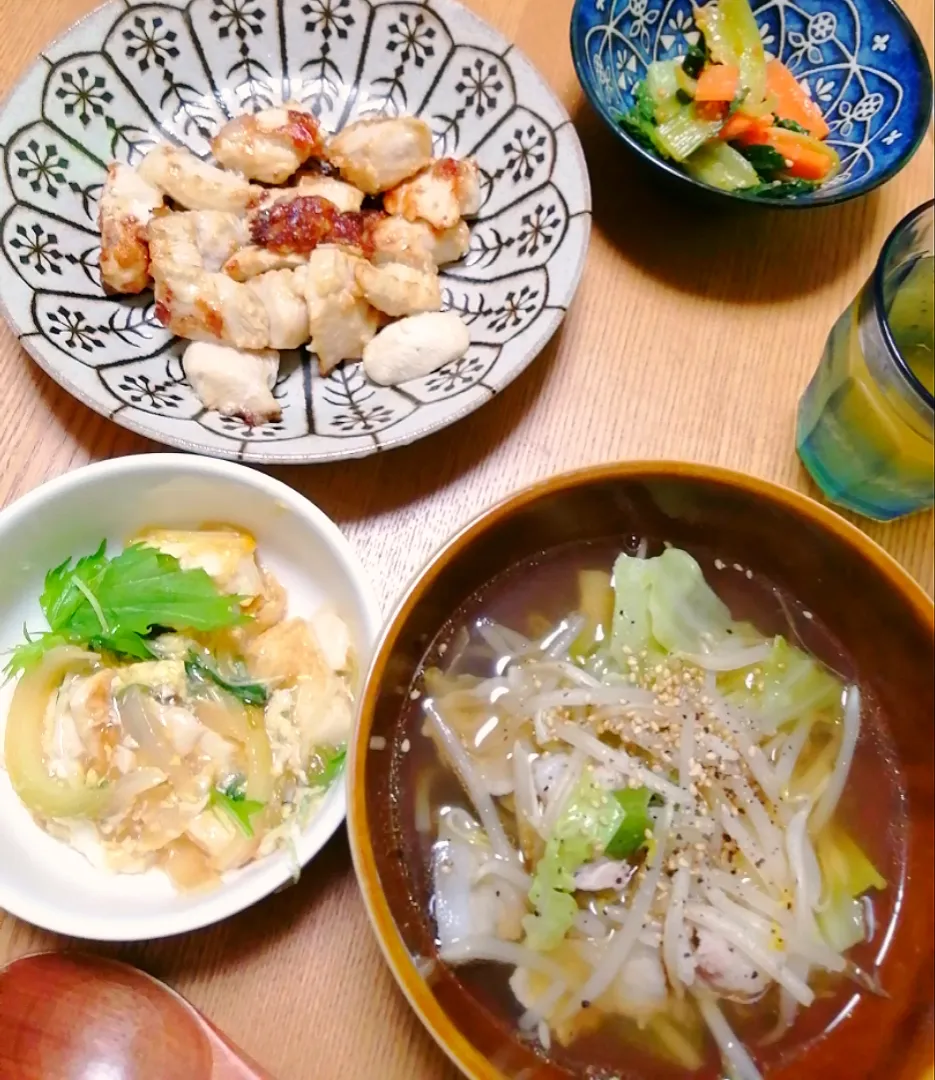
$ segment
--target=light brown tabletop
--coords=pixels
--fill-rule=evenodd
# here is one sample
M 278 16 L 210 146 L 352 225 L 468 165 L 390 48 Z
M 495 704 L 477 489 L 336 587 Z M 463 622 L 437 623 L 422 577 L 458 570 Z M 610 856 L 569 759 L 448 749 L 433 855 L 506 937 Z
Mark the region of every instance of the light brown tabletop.
M 664 457 L 705 461 L 741 469 L 816 494 L 793 453 L 795 404 L 816 364 L 829 328 L 868 275 L 887 232 L 907 211 L 933 195 L 932 130 L 910 165 L 882 190 L 843 206 L 802 213 L 732 214 L 679 206 L 636 169 L 588 108 L 576 83 L 567 41 L 571 0 L 467 0 L 528 54 L 558 93 L 575 121 L 592 172 L 594 224 L 587 270 L 563 328 L 527 373 L 483 409 L 450 429 L 403 450 L 344 465 L 273 470 L 338 521 L 368 567 L 386 611 L 430 553 L 482 507 L 525 484 L 561 470 L 609 460 Z M 138 964 L 177 988 L 279 1080 L 450 1080 L 457 1074 L 419 1026 L 383 964 L 356 888 L 344 833 L 333 840 L 295 887 L 212 929 L 154 944 L 96 949 Z M 157 446 L 108 422 L 73 400 L 33 364 L 5 325 L 0 326 L 0 384 L 6 404 L 0 415 L 0 503 L 7 503 L 45 480 L 91 460 L 155 450 Z M 0 95 L 4 95 L 47 42 L 96 5 L 94 0 L 0 0 Z M 886 526 L 860 524 L 933 592 L 933 514 Z M 28 952 L 70 943 L 0 914 L 0 964 Z M 932 56 L 932 0 L 904 0 Z

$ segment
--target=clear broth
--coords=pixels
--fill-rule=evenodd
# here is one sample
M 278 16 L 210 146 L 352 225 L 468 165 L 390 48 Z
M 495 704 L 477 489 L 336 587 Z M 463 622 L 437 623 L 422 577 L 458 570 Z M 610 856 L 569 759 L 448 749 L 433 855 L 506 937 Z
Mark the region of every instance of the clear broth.
M 845 680 L 860 683 L 864 702 L 862 733 L 838 815 L 889 883 L 887 889 L 868 900 L 872 937 L 848 953 L 857 965 L 871 973 L 882 963 L 904 884 L 907 828 L 904 785 L 893 745 L 866 686 L 837 641 L 812 613 L 753 570 L 722 563 L 715 552 L 689 547 L 709 582 L 738 619 L 749 619 L 765 634 L 782 634 L 824 662 Z M 550 550 L 507 570 L 470 598 L 450 619 L 427 652 L 411 690 L 422 692 L 421 671 L 430 666 L 449 667 L 453 641 L 484 616 L 532 636 L 544 620 L 554 625 L 578 604 L 577 572 L 583 569 L 610 570 L 619 551 L 636 552 L 640 538 L 631 537 Z M 413 895 L 428 921 L 432 923 L 431 851 L 436 831 L 419 833 L 415 792 L 426 783 L 432 812 L 446 805 L 472 808 L 456 777 L 441 763 L 431 740 L 422 733 L 423 719 L 418 699 L 410 700 L 393 753 L 392 783 L 394 824 Z M 554 1039 L 548 1057 L 575 1077 L 612 1080 L 720 1080 L 722 1072 L 718 1050 L 708 1038 L 704 1068 L 694 1073 L 663 1060 L 642 1044 L 635 1025 L 623 1018 L 608 1018 L 600 1029 L 563 1048 Z M 766 1075 L 794 1060 L 853 1010 L 863 992 L 842 978 L 812 984 L 819 994 L 812 1008 L 800 1011 L 794 1026 L 776 1043 L 763 1047 L 762 1040 L 775 1026 L 778 995 L 773 991 L 752 1007 L 725 1003 L 725 1015 L 764 1068 Z M 456 969 L 455 976 L 496 1018 L 513 1025 L 523 1013 L 507 983 L 512 969 L 499 964 L 481 963 Z M 459 670 L 482 676 L 492 674 L 493 662 L 472 655 L 459 662 Z M 658 554 L 664 545 L 649 540 L 649 555 Z

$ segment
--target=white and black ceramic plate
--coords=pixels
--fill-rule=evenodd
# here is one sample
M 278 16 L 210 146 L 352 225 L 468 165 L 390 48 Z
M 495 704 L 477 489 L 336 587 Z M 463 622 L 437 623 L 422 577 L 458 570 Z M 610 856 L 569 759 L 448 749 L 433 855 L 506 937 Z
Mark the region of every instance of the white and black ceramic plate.
M 0 115 L 0 297 L 23 346 L 55 380 L 93 409 L 154 440 L 202 453 L 257 462 L 319 462 L 363 455 L 413 441 L 473 411 L 522 372 L 556 330 L 574 293 L 585 260 L 590 224 L 590 194 L 585 162 L 569 116 L 531 64 L 483 21 L 451 0 L 199 0 L 150 3 L 122 0 L 95 11 L 45 51 L 13 92 Z M 392 389 L 371 385 L 355 362 L 322 379 L 307 354 L 286 354 L 276 393 L 283 403 L 282 420 L 254 428 L 203 409 L 183 377 L 179 347 L 155 317 L 151 296 L 116 300 L 102 294 L 98 268 L 97 204 L 106 165 L 114 157 L 134 163 L 156 141 L 169 139 L 208 158 L 210 137 L 228 117 L 291 99 L 306 102 L 332 131 L 361 116 L 406 113 L 422 116 L 432 126 L 437 153 L 476 156 L 483 172 L 485 201 L 466 258 L 443 274 L 445 306 L 460 312 L 471 327 L 472 345 L 466 357 L 422 379 Z

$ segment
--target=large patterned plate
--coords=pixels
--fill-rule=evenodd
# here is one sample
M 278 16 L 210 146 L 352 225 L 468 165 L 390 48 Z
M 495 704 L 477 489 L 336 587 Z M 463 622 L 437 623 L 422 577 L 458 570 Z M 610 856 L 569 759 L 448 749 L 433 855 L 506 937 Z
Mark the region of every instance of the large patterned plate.
M 85 404 L 136 432 L 188 450 L 254 462 L 317 462 L 364 455 L 414 440 L 469 413 L 525 370 L 557 328 L 573 295 L 584 263 L 590 227 L 590 189 L 582 150 L 566 112 L 529 62 L 486 24 L 452 0 L 172 0 L 159 3 L 121 0 L 92 13 L 44 52 L 7 101 L 0 118 L 3 175 L 0 179 L 0 298 L 23 345 L 48 373 Z M 331 130 L 363 115 L 407 113 L 423 116 L 433 129 L 437 152 L 476 156 L 484 176 L 484 203 L 467 257 L 444 274 L 445 305 L 460 312 L 471 327 L 472 345 L 466 357 L 427 377 L 390 389 L 369 384 L 358 364 L 345 364 L 324 380 L 306 354 L 286 354 L 276 393 L 284 405 L 281 421 L 253 428 L 203 409 L 183 377 L 179 345 L 156 320 L 150 295 L 129 301 L 107 298 L 100 288 L 96 213 L 105 166 L 114 157 L 134 163 L 156 140 L 172 140 L 207 158 L 210 138 L 227 117 L 290 99 L 305 101 Z

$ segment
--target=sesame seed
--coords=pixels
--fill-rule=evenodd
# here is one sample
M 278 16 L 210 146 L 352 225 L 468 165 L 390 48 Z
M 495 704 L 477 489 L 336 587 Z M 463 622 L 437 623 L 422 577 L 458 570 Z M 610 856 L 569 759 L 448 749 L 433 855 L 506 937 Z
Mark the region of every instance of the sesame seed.
M 408 753 L 411 747 L 410 739 L 406 738 L 401 742 L 400 749 L 403 754 Z

